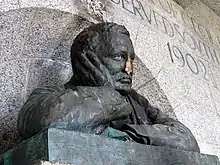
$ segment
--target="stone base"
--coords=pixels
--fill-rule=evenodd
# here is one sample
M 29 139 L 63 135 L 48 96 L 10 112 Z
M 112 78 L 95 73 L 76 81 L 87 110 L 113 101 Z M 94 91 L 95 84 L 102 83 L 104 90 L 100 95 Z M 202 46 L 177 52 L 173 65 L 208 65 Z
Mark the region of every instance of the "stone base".
M 1 161 L 3 165 L 29 165 L 36 164 L 36 161 L 40 162 L 41 160 L 45 161 L 75 164 L 76 165 L 110 165 L 108 164 L 117 165 L 164 165 L 220 165 L 217 156 L 206 155 L 198 153 L 172 149 L 168 148 L 151 146 L 121 141 L 113 139 L 105 138 L 97 135 L 85 134 L 83 133 L 51 128 L 39 134 L 22 143 L 17 147 L 13 149 L 8 151 L 1 156 Z

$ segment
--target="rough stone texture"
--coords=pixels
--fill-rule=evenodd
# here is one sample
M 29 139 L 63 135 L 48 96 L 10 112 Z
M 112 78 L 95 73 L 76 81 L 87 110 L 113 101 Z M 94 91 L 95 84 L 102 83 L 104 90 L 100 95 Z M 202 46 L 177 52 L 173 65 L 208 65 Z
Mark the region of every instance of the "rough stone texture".
M 220 9 L 219 11 L 220 5 L 220 1 L 218 0 L 202 0 L 200 1 L 209 7 L 209 8 L 215 12 L 215 15 L 216 13 L 219 17 L 220 15 Z M 178 3 L 185 8 L 189 7 L 190 6 L 189 1 L 185 0 L 173 0 Z M 197 0 L 193 0 L 195 1 Z
M 40 84 L 62 85 L 68 80 L 69 80 L 72 75 L 72 68 L 70 63 L 67 63 L 56 61 L 49 59 L 34 59 L 29 61 L 29 71 L 28 78 L 27 91 L 27 95 L 25 96 L 29 96 L 32 91 Z
M 9 62 L 5 62 L 1 64 L 0 77 L 0 97 L 1 95 L 0 102 L 0 109 L 1 107 L 0 115 L 0 119 L 9 114 L 15 113 L 15 112 L 19 111 L 20 108 L 24 102 L 23 93 L 25 93 L 26 87 L 25 80 L 26 82 L 27 66 L 27 60 L 21 60 L 17 59 L 19 60 L 13 60 Z
M 1 133 L 0 138 L 1 146 L 0 144 L 1 153 L 6 151 L 8 148 L 12 148 L 17 146 L 22 141 L 21 137 L 20 137 L 16 127 L 17 119 L 17 113 L 13 113 L 15 114 L 11 114 L 7 116 L 6 116 L 0 120 L 1 129 Z
M 7 11 L 19 8 L 20 7 L 19 2 L 18 0 L 13 1 L 15 0 L 1 0 L 0 2 L 0 6 L 1 10 L 0 11 Z
M 192 165 L 220 165 L 217 156 L 206 155 L 198 153 L 172 149 L 167 148 L 144 145 L 133 143 L 125 142 L 114 139 L 105 138 L 97 135 L 93 135 L 57 129 L 49 129 L 43 133 L 41 133 L 18 146 L 18 147 L 5 153 L 5 154 L 0 157 L 4 159 L 4 163 L 11 162 L 11 165 L 22 164 L 30 164 L 37 160 L 42 160 L 54 162 L 67 163 L 71 163 L 79 165 L 90 165 L 115 164 L 119 165 L 126 164 L 135 165 L 137 164 L 142 165 L 146 164 L 153 165 L 169 165 L 173 164 Z
M 24 10 L 20 11 L 15 10 L 14 12 L 7 13 L 2 13 L 0 16 L 0 34 L 1 38 L 0 45 L 0 58 L 1 63 L 3 62 L 17 59 L 22 57 L 21 56 L 23 47 L 26 37 L 26 32 L 28 28 L 30 20 L 32 20 L 33 16 L 33 10 L 27 9 L 22 9 Z
M 219 11 L 220 7 L 220 2 L 217 0 L 211 0 L 213 1 L 209 0 L 201 0 L 202 2 L 208 6 L 219 16 L 220 16 L 220 9 Z
M 27 30 L 27 34 L 23 50 L 23 52 L 22 56 L 26 58 L 32 58 L 36 57 L 41 58 L 51 58 L 51 55 L 53 55 L 54 50 L 57 46 L 59 41 L 59 36 L 62 36 L 62 32 L 64 29 L 66 25 L 71 18 L 71 15 L 66 13 L 53 12 L 53 10 L 48 10 L 44 9 L 46 10 L 39 10 L 31 13 L 34 14 L 33 20 L 31 21 L 29 25 L 29 29 L 25 29 Z

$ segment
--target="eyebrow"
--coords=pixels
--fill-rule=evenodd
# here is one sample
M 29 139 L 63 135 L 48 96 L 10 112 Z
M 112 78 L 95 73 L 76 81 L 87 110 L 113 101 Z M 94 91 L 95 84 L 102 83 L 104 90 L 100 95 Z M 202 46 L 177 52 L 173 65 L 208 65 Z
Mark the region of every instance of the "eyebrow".
M 126 56 L 130 55 L 130 58 L 134 59 L 136 55 L 135 53 L 128 54 L 126 51 L 122 50 L 118 51 L 115 51 L 114 54 L 118 53 L 122 53 L 125 57 Z
M 113 54 L 118 54 L 119 53 L 124 55 L 128 55 L 129 54 L 125 51 L 121 50 L 117 50 L 116 52 L 115 50 Z

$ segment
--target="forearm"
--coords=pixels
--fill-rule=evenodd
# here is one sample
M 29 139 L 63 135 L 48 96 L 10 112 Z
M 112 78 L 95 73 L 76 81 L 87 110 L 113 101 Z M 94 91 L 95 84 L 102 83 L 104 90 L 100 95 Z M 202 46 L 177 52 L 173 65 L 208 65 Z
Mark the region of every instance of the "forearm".
M 33 135 L 38 132 L 44 128 L 51 127 L 56 127 L 74 130 L 79 130 L 89 132 L 94 128 L 102 124 L 106 124 L 111 121 L 128 116 L 129 114 L 129 104 L 118 95 L 118 93 L 113 92 L 111 93 L 112 90 L 105 89 L 103 88 L 83 87 L 79 87 L 74 91 L 71 89 L 55 89 L 55 91 L 48 90 L 43 90 L 39 88 L 33 93 L 22 108 L 21 112 L 19 114 L 18 127 L 21 133 L 27 136 Z
M 95 128 L 100 125 L 107 124 L 111 121 L 117 120 L 118 119 L 122 119 L 126 117 L 130 114 L 130 105 L 115 92 L 111 93 L 111 90 L 107 90 L 110 92 L 106 92 L 106 90 L 106 89 L 101 88 L 85 87 L 79 87 L 77 92 L 78 94 L 78 98 L 70 105 L 71 109 L 68 112 L 65 117 L 60 120 L 65 121 L 75 121 L 70 123 L 70 125 L 75 128 L 72 129 L 74 129 L 87 132 L 94 129 Z M 70 96 L 75 91 L 69 90 L 66 95 L 61 99 L 66 100 L 72 96 Z M 65 105 L 64 107 L 69 107 L 69 105 Z M 78 102 L 77 99 L 81 101 Z
M 199 148 L 196 140 L 191 131 L 183 124 L 177 120 L 172 118 L 171 118 L 160 110 L 150 105 L 148 110 L 150 118 L 154 125 L 150 126 L 146 126 L 149 134 L 151 134 L 152 140 L 153 145 L 154 143 L 158 145 L 162 142 L 166 142 L 168 146 L 169 145 L 177 148 L 199 152 Z
M 152 145 L 157 146 L 165 146 L 177 149 L 192 151 L 199 152 L 199 148 L 197 143 L 193 135 L 185 130 L 181 128 L 177 125 L 170 126 L 162 124 L 154 124 L 152 125 L 130 125 L 124 126 L 124 131 L 128 133 L 128 134 L 135 139 L 144 139 L 141 141 L 145 142 L 144 144 Z

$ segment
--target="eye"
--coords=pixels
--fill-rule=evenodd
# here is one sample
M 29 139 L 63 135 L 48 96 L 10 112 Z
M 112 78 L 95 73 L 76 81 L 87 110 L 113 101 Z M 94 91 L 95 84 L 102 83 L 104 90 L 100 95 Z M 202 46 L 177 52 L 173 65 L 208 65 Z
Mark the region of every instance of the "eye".
M 121 61 L 123 58 L 123 56 L 121 55 L 117 55 L 112 58 L 117 61 Z

